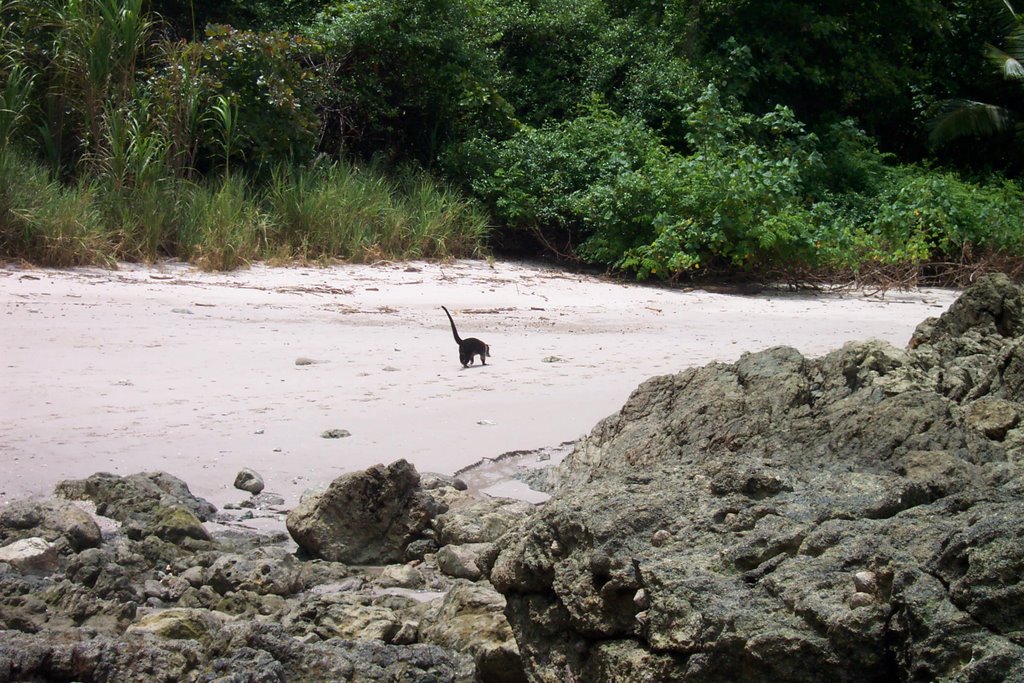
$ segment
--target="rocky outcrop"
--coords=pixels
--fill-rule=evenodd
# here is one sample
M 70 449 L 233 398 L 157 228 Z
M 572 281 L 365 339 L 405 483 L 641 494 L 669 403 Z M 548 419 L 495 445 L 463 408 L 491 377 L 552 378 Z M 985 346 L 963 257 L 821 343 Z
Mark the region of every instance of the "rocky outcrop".
M 326 491 L 309 497 L 290 512 L 287 518 L 287 528 L 294 540 L 309 556 L 359 565 L 387 564 L 404 560 L 407 546 L 425 535 L 438 511 L 437 501 L 419 487 L 419 476 L 414 467 L 405 460 L 400 460 L 388 466 L 378 465 L 364 471 L 345 475 L 334 480 Z
M 503 613 L 506 601 L 486 583 L 459 582 L 441 601 L 436 601 L 424 616 L 419 629 L 424 640 L 471 655 L 474 659 L 478 679 L 492 683 L 526 683 L 518 649 L 508 622 Z
M 205 542 L 211 540 L 202 523 L 211 519 L 217 509 L 210 503 L 192 494 L 184 481 L 164 472 L 135 473 L 124 477 L 107 473 L 98 473 L 82 480 L 64 480 L 55 487 L 57 494 L 67 499 L 92 501 L 98 514 L 123 522 L 125 534 L 137 539 L 152 535 L 172 543 L 187 544 L 192 541 Z
M 73 641 L 51 635 L 32 635 L 0 630 L 0 680 L 80 680 L 143 683 L 151 681 L 253 681 L 259 683 L 286 681 L 406 681 L 413 683 L 431 683 L 439 681 L 473 681 L 473 663 L 440 647 L 420 644 L 396 646 L 373 641 L 358 642 L 338 640 L 304 643 L 288 635 L 280 626 L 256 622 L 229 622 L 218 629 L 214 619 L 203 626 L 217 630 L 202 632 L 209 645 L 192 638 L 176 637 L 178 630 L 162 636 L 137 630 L 128 638 L 97 637 Z
M 169 474 L 150 473 L 123 477 L 102 474 L 60 485 L 58 491 L 94 500 L 98 509 L 125 520 L 121 527 L 104 522 L 105 534 L 91 533 L 94 517 L 64 500 L 16 502 L 0 513 L 0 578 L 0 681 L 86 680 L 98 683 L 129 681 L 404 681 L 428 683 L 498 683 L 523 680 L 523 670 L 501 598 L 485 580 L 474 583 L 446 575 L 432 551 L 404 564 L 359 568 L 298 553 L 283 532 L 241 532 L 230 513 L 216 516 L 213 536 L 198 519 L 212 511 Z M 350 511 L 355 537 L 387 518 L 398 530 L 388 542 L 394 556 L 406 557 L 409 545 L 430 541 L 436 551 L 435 512 L 450 507 L 478 514 L 477 498 L 455 479 L 432 476 L 429 491 L 418 485 L 415 470 L 405 462 L 344 478 L 335 488 L 368 505 L 373 491 L 407 501 L 388 508 L 388 513 Z M 476 558 L 493 547 L 487 544 L 453 546 L 448 572 L 482 578 Z M 328 529 L 341 524 L 328 505 L 315 508 L 328 517 L 315 522 Z M 446 518 L 452 528 L 471 528 L 451 510 Z M 344 488 L 353 482 L 389 482 L 385 487 Z M 495 501 L 496 508 L 511 508 L 512 501 Z M 203 539 L 181 533 L 190 528 Z
M 215 507 L 207 501 L 193 495 L 185 482 L 165 472 L 146 472 L 123 476 L 106 473 L 98 473 L 82 480 L 66 480 L 57 484 L 56 494 L 68 499 L 90 500 L 96 504 L 97 513 L 124 522 L 133 517 L 148 516 L 158 507 L 179 507 L 187 510 L 202 521 L 208 521 L 216 511 Z
M 784 347 L 745 355 L 734 364 L 716 364 L 650 380 L 638 388 L 619 413 L 600 423 L 551 476 L 558 490 L 542 511 L 502 538 L 489 577 L 505 600 L 530 681 L 811 681 L 1024 680 L 1024 388 L 1024 295 L 1009 279 L 999 276 L 985 279 L 962 296 L 943 317 L 922 323 L 905 351 L 874 341 L 852 344 L 816 360 Z

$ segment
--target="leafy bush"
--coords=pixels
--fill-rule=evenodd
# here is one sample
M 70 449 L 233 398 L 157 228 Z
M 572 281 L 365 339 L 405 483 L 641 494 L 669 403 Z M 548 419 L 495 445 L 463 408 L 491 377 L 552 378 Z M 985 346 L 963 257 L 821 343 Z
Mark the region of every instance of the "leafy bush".
M 316 112 L 325 92 L 321 75 L 313 66 L 319 48 L 317 44 L 301 36 L 278 31 L 262 32 L 235 30 L 227 25 L 208 26 L 201 57 L 203 76 L 206 80 L 208 123 L 205 145 L 208 155 L 220 158 L 221 131 L 216 128 L 213 102 L 220 95 L 237 111 L 235 155 L 252 169 L 269 168 L 283 162 L 304 163 L 312 158 L 317 142 L 320 123 Z
M 809 179 L 820 173 L 821 161 L 815 136 L 807 134 L 788 109 L 780 108 L 759 117 L 740 114 L 723 105 L 716 89 L 711 87 L 688 109 L 688 143 L 695 152 L 686 156 L 671 151 L 640 121 L 623 118 L 600 106 L 570 122 L 541 129 L 526 129 L 501 144 L 482 140 L 453 160 L 471 180 L 472 186 L 509 225 L 567 228 L 582 257 L 591 262 L 634 270 L 641 276 L 669 277 L 713 259 L 744 267 L 771 260 L 811 257 L 814 245 L 804 193 Z
M 877 197 L 875 217 L 857 232 L 858 246 L 865 258 L 885 263 L 919 263 L 942 260 L 969 261 L 972 252 L 1003 252 L 1011 254 L 1024 254 L 1024 232 L 1021 228 L 1021 208 L 1024 204 L 1024 191 L 1017 183 L 996 179 L 984 184 L 964 180 L 954 173 L 913 166 L 904 166 L 893 170 L 887 185 Z

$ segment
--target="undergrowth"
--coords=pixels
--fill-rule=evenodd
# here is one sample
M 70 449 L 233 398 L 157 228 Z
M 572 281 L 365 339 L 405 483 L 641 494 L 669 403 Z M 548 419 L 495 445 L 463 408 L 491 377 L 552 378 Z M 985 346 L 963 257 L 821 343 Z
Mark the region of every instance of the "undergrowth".
M 174 256 L 211 270 L 232 270 L 257 260 L 343 261 L 360 262 L 387 259 L 475 257 L 485 255 L 489 226 L 486 214 L 476 203 L 421 171 L 404 169 L 394 174 L 373 166 L 363 167 L 341 162 L 303 168 L 280 167 L 266 183 L 258 184 L 237 173 L 199 183 L 171 176 L 138 183 L 112 182 L 107 175 L 68 186 L 52 179 L 46 169 L 9 150 L 0 156 L 0 254 L 45 266 L 112 265 L 118 261 L 149 262 Z

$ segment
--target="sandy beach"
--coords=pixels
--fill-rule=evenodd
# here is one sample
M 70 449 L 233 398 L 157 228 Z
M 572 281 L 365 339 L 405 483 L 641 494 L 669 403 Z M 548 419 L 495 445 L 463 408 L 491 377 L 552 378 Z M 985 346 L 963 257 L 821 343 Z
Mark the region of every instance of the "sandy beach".
M 220 506 L 247 496 L 231 486 L 240 467 L 253 467 L 292 506 L 304 491 L 321 487 L 342 473 L 405 457 L 421 471 L 448 473 L 507 452 L 553 446 L 576 439 L 617 409 L 643 379 L 714 361 L 734 362 L 743 352 L 788 344 L 813 357 L 853 340 L 875 337 L 903 346 L 920 320 L 944 312 L 958 292 L 934 289 L 867 295 L 775 292 L 745 295 L 638 285 L 531 264 L 458 260 L 454 262 L 269 268 L 261 265 L 231 273 L 204 273 L 181 263 L 101 269 L 48 270 L 9 265 L 1 270 L 0 399 L 0 504 L 21 497 L 49 494 L 57 481 L 104 471 L 120 474 L 162 469 L 187 481 L 193 492 Z M 450 309 L 463 337 L 477 336 L 492 346 L 488 365 L 462 368 L 442 303 Z M 348 430 L 348 438 L 322 438 L 329 429 Z

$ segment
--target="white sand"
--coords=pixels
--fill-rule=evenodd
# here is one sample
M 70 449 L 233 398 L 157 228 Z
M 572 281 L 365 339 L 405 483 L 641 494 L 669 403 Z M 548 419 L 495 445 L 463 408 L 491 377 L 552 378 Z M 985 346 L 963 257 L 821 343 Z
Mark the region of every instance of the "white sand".
M 531 265 L 461 261 L 449 264 L 423 263 L 320 268 L 253 268 L 229 274 L 207 274 L 179 264 L 104 271 L 0 268 L 0 382 L 0 502 L 50 492 L 57 481 L 105 471 L 121 474 L 163 469 L 187 481 L 193 491 L 220 506 L 246 497 L 231 486 L 241 466 L 260 471 L 271 490 L 293 505 L 303 491 L 323 486 L 340 474 L 405 457 L 422 471 L 452 472 L 478 460 L 513 450 L 555 445 L 586 434 L 598 420 L 616 411 L 644 378 L 718 360 L 732 362 L 742 353 L 785 343 L 815 357 L 851 340 L 878 337 L 903 346 L 919 321 L 942 312 L 957 295 L 952 291 L 891 292 L 883 297 L 777 293 L 743 296 L 625 284 Z M 478 336 L 492 345 L 488 366 L 463 369 L 441 303 L 451 309 L 463 337 Z M 324 439 L 320 433 L 332 427 L 351 431 L 349 438 Z M 299 357 L 314 359 L 315 365 L 296 366 Z

